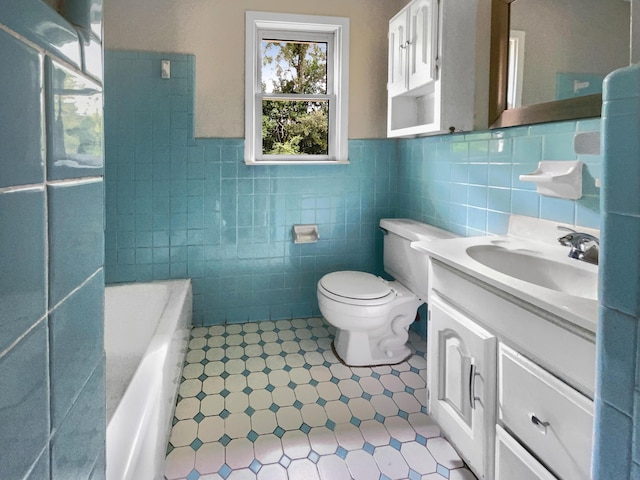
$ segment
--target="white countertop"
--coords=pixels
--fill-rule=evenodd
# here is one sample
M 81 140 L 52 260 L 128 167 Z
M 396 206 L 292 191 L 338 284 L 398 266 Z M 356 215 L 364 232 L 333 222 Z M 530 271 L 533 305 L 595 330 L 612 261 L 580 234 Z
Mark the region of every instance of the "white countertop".
M 472 237 L 428 241 L 422 240 L 412 242 L 411 246 L 437 260 L 517 298 L 551 313 L 563 320 L 594 333 L 596 330 L 598 314 L 598 300 L 573 295 L 525 281 L 497 271 L 474 259 L 467 253 L 467 248 L 480 245 L 494 246 L 550 260 L 569 266 L 576 271 L 576 282 L 580 281 L 580 273 L 584 272 L 591 276 L 596 273 L 599 267 L 568 257 L 569 248 L 558 245 L 509 235 L 502 236 Z

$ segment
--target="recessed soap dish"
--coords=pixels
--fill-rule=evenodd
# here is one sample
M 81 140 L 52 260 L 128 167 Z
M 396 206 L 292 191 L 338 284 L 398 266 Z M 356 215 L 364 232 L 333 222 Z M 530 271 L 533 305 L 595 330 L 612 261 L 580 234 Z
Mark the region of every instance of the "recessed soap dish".
M 293 235 L 294 243 L 298 244 L 305 243 L 316 243 L 319 238 L 318 226 L 315 224 L 298 224 L 293 226 Z
M 519 180 L 525 182 L 532 182 L 536 184 L 537 192 L 542 195 L 561 198 L 576 200 L 582 197 L 582 167 L 583 163 L 580 161 L 541 161 L 535 171 L 530 174 L 520 175 Z

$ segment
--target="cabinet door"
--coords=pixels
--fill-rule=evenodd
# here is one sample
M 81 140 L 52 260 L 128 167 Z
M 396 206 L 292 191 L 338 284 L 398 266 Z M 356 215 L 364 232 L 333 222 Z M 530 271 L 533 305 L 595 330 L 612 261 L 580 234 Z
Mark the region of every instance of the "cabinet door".
M 390 20 L 388 37 L 389 41 L 388 86 L 388 94 L 391 96 L 406 92 L 408 83 L 407 85 L 408 34 L 408 11 L 404 9 Z
M 409 67 L 408 86 L 410 90 L 414 89 L 435 81 L 437 73 L 436 64 L 438 45 L 438 0 L 417 0 L 409 5 L 409 47 L 408 51 L 409 57 Z
M 439 425 L 463 458 L 479 478 L 491 478 L 494 439 L 496 399 L 495 387 L 496 383 L 496 338 L 473 321 L 447 304 L 433 293 L 429 300 L 428 363 L 428 381 L 430 414 Z

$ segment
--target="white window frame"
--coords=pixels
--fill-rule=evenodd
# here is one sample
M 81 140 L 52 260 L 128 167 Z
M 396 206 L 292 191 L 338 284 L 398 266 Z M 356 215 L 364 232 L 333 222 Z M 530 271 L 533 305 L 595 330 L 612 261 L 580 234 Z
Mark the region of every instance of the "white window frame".
M 246 17 L 245 70 L 245 163 L 249 165 L 302 164 L 348 164 L 348 101 L 349 79 L 349 18 L 247 11 Z M 275 94 L 263 94 L 261 84 L 261 39 L 275 34 L 286 40 L 317 38 L 328 42 L 327 55 L 327 95 L 305 95 L 293 96 L 295 100 L 329 99 L 329 108 L 328 155 L 262 155 L 262 103 L 264 95 L 274 98 Z M 282 95 L 287 99 L 292 96 Z

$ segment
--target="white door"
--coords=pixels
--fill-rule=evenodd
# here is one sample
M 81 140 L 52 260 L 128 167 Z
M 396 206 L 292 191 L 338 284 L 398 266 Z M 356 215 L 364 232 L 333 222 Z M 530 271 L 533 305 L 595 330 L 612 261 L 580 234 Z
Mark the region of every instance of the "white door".
M 409 5 L 410 33 L 408 40 L 409 44 L 409 70 L 408 85 L 410 90 L 435 81 L 437 73 L 436 68 L 436 62 L 438 47 L 437 41 L 438 37 L 438 0 L 416 0 Z
M 390 20 L 388 37 L 389 41 L 388 88 L 388 94 L 393 96 L 407 91 L 407 79 L 408 39 L 409 34 L 408 29 L 408 9 L 404 9 Z
M 428 347 L 428 380 L 430 413 L 462 457 L 479 478 L 492 478 L 492 463 L 489 459 L 493 457 L 496 401 L 496 338 L 484 329 L 439 298 L 436 294 L 431 294 L 429 304 Z

